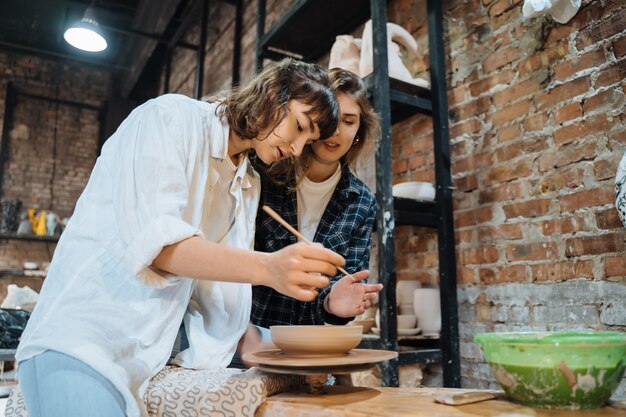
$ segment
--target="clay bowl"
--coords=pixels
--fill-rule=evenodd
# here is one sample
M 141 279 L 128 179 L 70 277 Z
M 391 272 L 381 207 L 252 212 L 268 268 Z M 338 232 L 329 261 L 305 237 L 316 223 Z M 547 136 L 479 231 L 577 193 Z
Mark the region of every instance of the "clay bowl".
M 270 326 L 270 331 L 273 343 L 286 354 L 302 356 L 313 356 L 322 357 L 344 356 L 351 350 L 358 346 L 362 338 L 363 326 L 340 326 L 318 325 L 294 325 L 292 326 Z
M 626 364 L 626 332 L 578 331 L 576 332 L 536 332 L 484 333 L 476 335 L 474 340 L 482 345 L 484 355 L 496 379 L 510 398 L 515 402 L 532 407 L 555 409 L 587 409 L 603 407 L 622 380 Z
M 362 326 L 362 333 L 365 334 L 369 333 L 375 323 L 375 319 L 373 318 L 369 318 L 365 319 L 362 319 L 354 320 L 348 323 L 349 326 Z

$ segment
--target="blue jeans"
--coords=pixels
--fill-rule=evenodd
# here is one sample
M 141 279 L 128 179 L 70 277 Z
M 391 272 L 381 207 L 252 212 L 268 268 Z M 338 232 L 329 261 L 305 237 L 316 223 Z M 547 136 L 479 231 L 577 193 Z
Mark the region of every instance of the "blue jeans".
M 67 355 L 54 351 L 46 351 L 41 354 L 19 363 L 18 372 L 19 382 L 24 398 L 29 417 L 125 417 L 125 400 L 112 383 L 92 368 L 81 361 Z

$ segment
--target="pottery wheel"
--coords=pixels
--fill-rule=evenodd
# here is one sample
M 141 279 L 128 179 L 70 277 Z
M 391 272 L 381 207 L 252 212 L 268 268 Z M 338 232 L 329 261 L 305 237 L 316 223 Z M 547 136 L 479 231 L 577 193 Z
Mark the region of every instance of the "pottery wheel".
M 328 373 L 340 374 L 356 372 L 366 370 L 374 366 L 376 363 L 395 358 L 398 356 L 397 352 L 369 349 L 354 349 L 342 356 L 333 356 L 329 357 L 317 356 L 296 355 L 283 352 L 279 349 L 272 349 L 263 351 L 247 353 L 243 355 L 243 359 L 248 362 L 255 363 L 259 369 L 269 372 L 288 374 L 295 374 L 312 375 Z

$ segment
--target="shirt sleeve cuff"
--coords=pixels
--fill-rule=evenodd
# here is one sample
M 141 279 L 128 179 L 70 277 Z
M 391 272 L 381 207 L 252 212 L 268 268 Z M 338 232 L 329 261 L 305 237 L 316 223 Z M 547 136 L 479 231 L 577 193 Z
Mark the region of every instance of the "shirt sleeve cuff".
M 323 317 L 324 323 L 334 325 L 344 325 L 353 320 L 354 317 L 345 318 L 341 318 L 329 313 L 325 310 L 324 306 L 326 299 L 329 295 L 329 290 L 328 292 L 324 292 L 319 295 L 320 300 L 318 304 L 318 307 L 321 311 L 318 313 Z
M 133 239 L 127 247 L 127 258 L 130 264 L 132 273 L 136 275 L 140 275 L 144 269 L 148 267 L 159 254 L 164 246 L 173 244 L 193 236 L 203 236 L 201 231 L 180 219 L 173 216 L 159 216 L 148 223 Z

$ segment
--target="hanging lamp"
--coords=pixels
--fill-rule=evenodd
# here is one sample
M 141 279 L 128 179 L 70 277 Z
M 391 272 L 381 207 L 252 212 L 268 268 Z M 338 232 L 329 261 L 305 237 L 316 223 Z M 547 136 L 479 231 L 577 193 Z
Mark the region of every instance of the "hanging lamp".
M 95 18 L 92 8 L 88 7 L 85 11 L 82 19 L 74 24 L 64 32 L 64 39 L 71 45 L 82 50 L 92 52 L 101 52 L 107 48 L 107 42 L 102 33 Z

